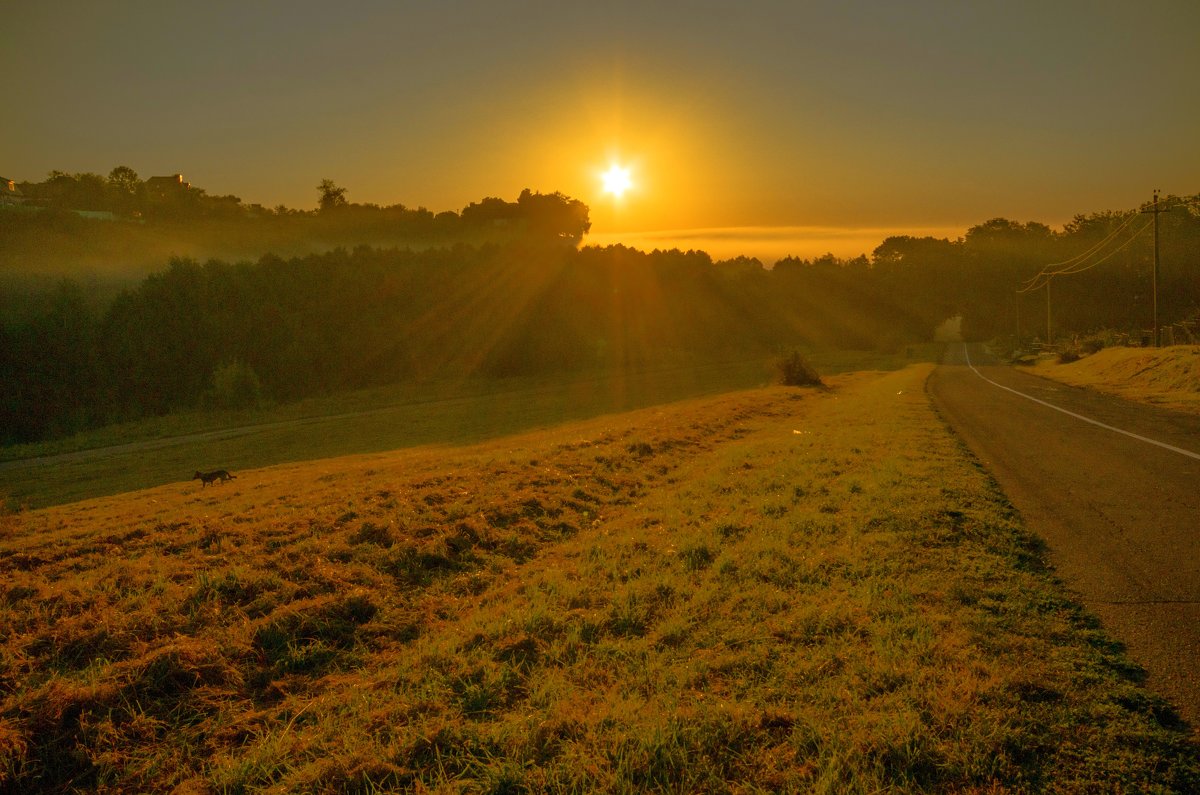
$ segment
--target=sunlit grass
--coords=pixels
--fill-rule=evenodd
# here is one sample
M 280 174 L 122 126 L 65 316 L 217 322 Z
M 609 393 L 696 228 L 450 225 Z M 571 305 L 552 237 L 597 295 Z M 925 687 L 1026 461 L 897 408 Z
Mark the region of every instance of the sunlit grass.
M 987 477 L 932 413 L 922 388 L 926 367 L 888 374 L 832 377 L 829 392 L 766 388 L 605 417 L 455 450 L 413 450 L 244 471 L 236 482 L 203 491 L 178 485 L 7 517 L 0 552 L 5 584 L 0 592 L 0 782 L 20 789 L 208 792 L 448 790 L 477 791 L 1178 791 L 1200 787 L 1196 749 L 1167 705 L 1140 689 L 1139 674 L 1046 570 L 1039 545 Z
M 1200 414 L 1200 346 L 1181 346 L 1158 348 L 1106 348 L 1069 364 L 1058 364 L 1049 360 L 1039 363 L 1035 370 L 1039 374 L 1076 386 L 1089 387 L 1128 399 Z

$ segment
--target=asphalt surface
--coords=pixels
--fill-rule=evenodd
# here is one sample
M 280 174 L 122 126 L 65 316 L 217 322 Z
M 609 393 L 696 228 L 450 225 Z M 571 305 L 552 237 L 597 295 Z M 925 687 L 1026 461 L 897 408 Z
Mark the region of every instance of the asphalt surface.
M 1030 527 L 1046 541 L 1057 572 L 1147 673 L 1146 686 L 1168 699 L 1195 731 L 1200 728 L 1200 417 L 1134 403 L 1043 379 L 995 362 L 980 346 L 949 345 L 944 362 L 932 373 L 927 387 L 940 414 L 991 472 Z

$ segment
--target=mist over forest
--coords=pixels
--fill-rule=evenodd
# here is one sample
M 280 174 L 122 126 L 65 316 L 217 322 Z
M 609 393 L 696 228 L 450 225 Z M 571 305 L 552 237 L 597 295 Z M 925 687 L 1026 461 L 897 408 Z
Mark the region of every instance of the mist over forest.
M 106 178 L 94 173 L 52 172 L 44 182 L 12 182 L 7 195 L 0 189 L 0 281 L 11 287 L 36 288 L 63 276 L 89 279 L 101 285 L 126 284 L 164 268 L 171 258 L 254 260 L 266 253 L 295 256 L 360 245 L 424 247 L 466 242 L 479 244 L 534 237 L 578 243 L 590 226 L 587 206 L 560 194 L 543 194 L 526 190 L 513 202 L 490 196 L 456 211 L 434 212 L 423 207 L 350 203 L 347 190 L 326 178 L 315 189 L 316 208 L 307 210 L 247 204 L 234 195 L 213 195 L 185 181 L 181 174 L 141 180 L 131 168 L 119 165 Z
M 752 257 L 714 261 L 706 252 L 579 246 L 590 225 L 587 205 L 563 195 L 523 191 L 515 202 L 488 197 L 457 212 L 353 204 L 333 181 L 320 183 L 316 210 L 268 209 L 178 183 L 150 183 L 121 166 L 108 176 L 54 172 L 46 182 L 15 185 L 23 200 L 0 208 L 0 378 L 6 386 L 0 409 L 0 443 L 45 440 L 113 422 L 195 408 L 252 406 L 412 380 L 615 372 L 780 354 L 801 345 L 888 351 L 929 338 L 945 318 L 962 314 L 966 336 L 981 341 L 1016 333 L 1019 311 L 1022 336 L 1045 336 L 1045 291 L 1016 292 L 1044 267 L 1096 249 L 1106 254 L 1102 265 L 1054 281 L 1054 335 L 1068 337 L 1100 332 L 1140 341 L 1151 324 L 1152 238 L 1138 209 L 1081 214 L 1057 232 L 1043 223 L 993 219 L 971 227 L 961 239 L 893 236 L 862 257 L 784 258 L 769 269 Z M 1160 220 L 1159 315 L 1165 325 L 1196 318 L 1200 307 L 1200 215 L 1193 197 L 1167 197 Z

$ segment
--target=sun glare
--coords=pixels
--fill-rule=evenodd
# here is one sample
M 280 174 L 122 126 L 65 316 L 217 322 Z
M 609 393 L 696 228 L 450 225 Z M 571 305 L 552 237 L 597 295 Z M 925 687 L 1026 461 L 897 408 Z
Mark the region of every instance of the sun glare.
M 601 175 L 603 186 L 605 192 L 610 194 L 619 199 L 628 189 L 632 187 L 632 181 L 629 169 L 613 164 L 607 171 Z

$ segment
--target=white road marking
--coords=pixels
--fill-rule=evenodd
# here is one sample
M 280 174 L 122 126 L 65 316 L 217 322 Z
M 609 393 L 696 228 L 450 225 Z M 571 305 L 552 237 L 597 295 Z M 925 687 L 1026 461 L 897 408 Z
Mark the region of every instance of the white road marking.
M 984 376 L 974 365 L 971 361 L 967 346 L 964 342 L 963 348 L 965 357 L 968 365 L 977 376 L 994 386 L 1080 420 L 1119 434 L 1127 436 L 1143 442 L 1163 448 L 1194 459 L 1200 460 L 1200 454 L 1136 434 L 1104 423 L 1057 406 L 1037 398 L 998 383 Z

